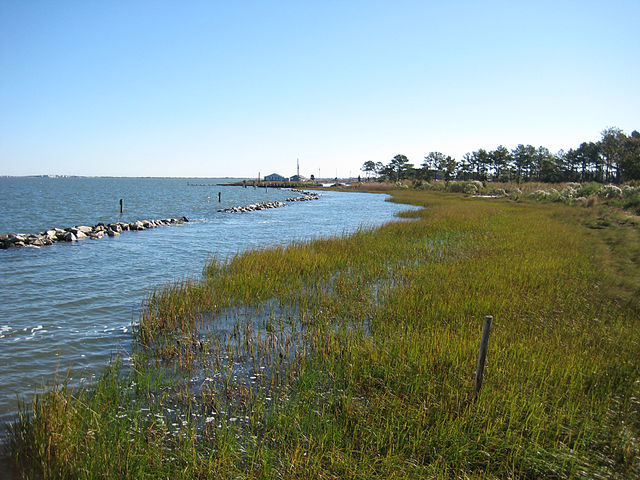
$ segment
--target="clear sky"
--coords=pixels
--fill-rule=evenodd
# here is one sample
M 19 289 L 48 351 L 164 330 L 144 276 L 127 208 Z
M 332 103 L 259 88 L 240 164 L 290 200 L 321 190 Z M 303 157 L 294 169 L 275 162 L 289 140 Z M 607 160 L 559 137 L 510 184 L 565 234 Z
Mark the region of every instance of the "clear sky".
M 357 175 L 365 160 L 388 162 L 395 154 L 405 154 L 417 166 L 431 150 L 460 158 L 467 151 L 528 143 L 555 151 L 598 140 L 604 127 L 617 126 L 627 133 L 640 127 L 640 1 L 382 1 L 143 1 L 36 1 L 4 0 L 0 2 L 0 175 L 61 174 L 73 175 L 253 177 L 274 172 L 292 176 L 299 157 L 301 174 L 327 177 Z

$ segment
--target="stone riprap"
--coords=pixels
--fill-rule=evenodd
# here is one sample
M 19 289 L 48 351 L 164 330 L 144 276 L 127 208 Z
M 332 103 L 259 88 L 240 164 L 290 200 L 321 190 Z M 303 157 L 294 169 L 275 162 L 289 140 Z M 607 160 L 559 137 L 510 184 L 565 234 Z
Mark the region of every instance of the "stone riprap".
M 287 203 L 275 201 L 273 202 L 265 202 L 243 206 L 238 206 L 217 210 L 218 212 L 231 213 L 245 213 L 267 209 L 283 207 L 287 205 Z M 320 194 L 313 192 L 308 192 L 296 189 L 290 191 L 303 194 L 299 197 L 291 197 L 286 199 L 285 202 L 293 202 L 315 200 L 319 198 Z
M 286 206 L 286 203 L 276 201 L 274 202 L 265 202 L 243 206 L 239 206 L 228 208 L 223 209 L 219 209 L 218 212 L 233 213 L 243 213 L 261 210 L 268 209 L 277 208 L 281 207 Z
M 302 196 L 298 197 L 291 197 L 286 199 L 285 201 L 288 202 L 295 202 L 304 201 L 317 200 L 320 196 L 320 194 L 315 192 L 310 192 L 302 190 L 294 189 L 291 191 L 302 194 Z
M 124 231 L 137 231 L 175 224 L 180 224 L 190 221 L 184 216 L 180 218 L 171 218 L 152 220 L 146 220 L 131 222 L 99 223 L 93 226 L 76 226 L 63 229 L 55 228 L 34 234 L 18 234 L 14 233 L 0 234 L 0 249 L 30 246 L 34 247 L 47 246 L 57 242 L 72 242 L 88 238 L 91 239 L 99 239 L 105 236 L 114 237 L 119 235 Z

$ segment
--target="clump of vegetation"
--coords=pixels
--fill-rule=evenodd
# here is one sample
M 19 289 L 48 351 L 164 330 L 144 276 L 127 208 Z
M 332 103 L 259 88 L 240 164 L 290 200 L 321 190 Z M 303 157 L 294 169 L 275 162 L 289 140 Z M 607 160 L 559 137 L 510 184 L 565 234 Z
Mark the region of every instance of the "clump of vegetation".
M 635 211 L 636 215 L 640 215 L 640 188 L 637 187 L 633 189 L 631 188 L 623 189 L 622 202 L 623 208 Z
M 424 156 L 423 163 L 417 168 L 405 155 L 397 154 L 386 166 L 381 162 L 367 161 L 361 166 L 368 179 L 372 175 L 379 181 L 396 181 L 406 179 L 428 180 L 437 179 L 446 181 L 474 179 L 484 181 L 526 183 L 535 182 L 552 183 L 575 182 L 621 183 L 640 179 L 640 132 L 634 130 L 629 136 L 616 127 L 608 127 L 601 132 L 601 139 L 597 142 L 583 142 L 578 147 L 560 151 L 554 154 L 545 147 L 519 144 L 511 150 L 501 145 L 493 150 L 480 149 L 464 154 L 459 160 L 439 152 L 430 152 Z
M 608 205 L 625 209 L 640 215 L 640 188 L 629 184 L 621 187 L 614 185 L 603 185 L 593 182 L 584 184 L 572 183 L 566 184 L 562 190 L 558 190 L 552 187 L 541 188 L 531 192 L 527 196 L 531 199 L 538 201 L 557 202 L 562 202 L 568 204 L 579 203 L 586 206 L 591 207 L 597 204 L 601 201 Z
M 640 232 L 636 225 L 590 210 L 557 203 L 517 202 L 407 189 L 394 192 L 394 201 L 428 207 L 403 215 L 413 219 L 342 237 L 243 253 L 208 265 L 202 280 L 172 285 L 151 295 L 136 330 L 134 360 L 126 369 L 113 365 L 94 387 L 75 391 L 63 385 L 37 397 L 31 414 L 25 412 L 12 429 L 12 453 L 22 472 L 35 478 L 627 478 L 640 475 L 640 383 L 639 272 Z M 483 317 L 489 313 L 495 317 L 483 390 L 475 397 L 473 379 Z

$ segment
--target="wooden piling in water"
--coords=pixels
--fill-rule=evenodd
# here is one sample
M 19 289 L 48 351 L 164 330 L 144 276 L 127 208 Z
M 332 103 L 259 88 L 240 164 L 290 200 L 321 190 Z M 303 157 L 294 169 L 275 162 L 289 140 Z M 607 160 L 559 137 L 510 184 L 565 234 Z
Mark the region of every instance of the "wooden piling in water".
M 493 316 L 486 316 L 485 318 L 479 353 L 475 378 L 474 392 L 477 397 L 482 385 L 486 358 L 488 348 L 488 344 Z
M 120 212 L 122 215 L 123 211 L 123 199 L 121 199 L 119 200 L 120 208 Z

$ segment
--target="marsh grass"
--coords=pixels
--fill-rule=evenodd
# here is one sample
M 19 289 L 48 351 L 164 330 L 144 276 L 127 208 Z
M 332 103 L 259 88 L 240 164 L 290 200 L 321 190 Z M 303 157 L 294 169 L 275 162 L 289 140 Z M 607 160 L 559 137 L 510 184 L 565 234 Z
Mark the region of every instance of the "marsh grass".
M 12 455 L 27 478 L 629 478 L 640 474 L 638 434 L 640 426 L 640 333 L 638 313 L 640 235 L 636 224 L 624 223 L 613 214 L 558 204 L 517 203 L 505 200 L 466 198 L 451 194 L 403 190 L 394 192 L 393 200 L 427 207 L 403 214 L 413 222 L 398 222 L 348 236 L 247 252 L 225 260 L 210 260 L 201 281 L 183 281 L 150 294 L 136 327 L 133 365 L 125 370 L 115 361 L 93 388 L 74 391 L 62 384 L 35 398 L 31 415 L 26 408 L 12 428 Z M 489 313 L 495 317 L 483 389 L 474 399 L 473 378 L 483 318 Z M 596 223 L 608 214 L 606 225 Z

